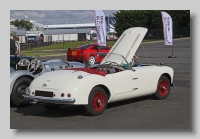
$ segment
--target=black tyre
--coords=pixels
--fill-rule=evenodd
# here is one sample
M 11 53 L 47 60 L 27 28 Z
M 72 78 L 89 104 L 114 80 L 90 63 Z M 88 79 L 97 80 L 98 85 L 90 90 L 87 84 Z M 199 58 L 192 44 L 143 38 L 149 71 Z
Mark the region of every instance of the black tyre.
M 159 80 L 157 85 L 157 89 L 154 95 L 156 99 L 160 99 L 159 100 L 167 98 L 170 92 L 170 83 L 169 79 L 165 76 L 162 75 Z
M 62 105 L 54 104 L 45 104 L 42 106 L 48 110 L 56 110 L 60 108 L 61 106 Z
M 25 90 L 28 86 L 29 88 L 29 86 L 32 81 L 33 80 L 27 77 L 22 77 L 16 80 L 12 89 L 12 92 L 10 98 L 11 104 L 14 106 L 19 106 L 20 104 L 27 105 L 29 104 L 29 101 L 24 101 L 23 96 L 22 98 L 22 94 L 26 93 L 25 92 Z
M 94 56 L 90 56 L 88 59 L 88 64 L 91 65 L 95 64 L 96 62 L 95 57 Z
M 94 87 L 91 91 L 88 99 L 88 103 L 85 107 L 86 112 L 90 115 L 94 116 L 101 115 L 105 110 L 107 106 L 107 102 L 108 100 L 107 95 L 104 89 L 100 87 Z

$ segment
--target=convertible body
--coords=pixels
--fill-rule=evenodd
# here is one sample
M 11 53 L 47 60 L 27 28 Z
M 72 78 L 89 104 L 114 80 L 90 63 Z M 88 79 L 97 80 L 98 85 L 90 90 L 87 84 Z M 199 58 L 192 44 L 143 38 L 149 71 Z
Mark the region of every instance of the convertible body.
M 33 81 L 30 85 L 26 90 L 26 94 L 23 95 L 24 99 L 31 101 L 33 103 L 41 103 L 45 108 L 50 109 L 57 108 L 65 104 L 84 105 L 87 112 L 91 115 L 99 115 L 103 113 L 108 103 L 124 100 L 132 98 L 144 96 L 153 94 L 157 99 L 165 99 L 169 94 L 170 90 L 170 86 L 173 86 L 173 80 L 174 72 L 171 67 L 163 66 L 161 63 L 160 65 L 142 64 L 139 67 L 130 65 L 129 63 L 134 55 L 148 29 L 140 27 L 135 28 L 130 28 L 124 31 L 124 32 L 117 41 L 112 48 L 109 53 L 97 53 L 96 55 L 103 58 L 101 63 L 88 68 L 77 68 L 67 69 L 46 73 L 33 80 Z

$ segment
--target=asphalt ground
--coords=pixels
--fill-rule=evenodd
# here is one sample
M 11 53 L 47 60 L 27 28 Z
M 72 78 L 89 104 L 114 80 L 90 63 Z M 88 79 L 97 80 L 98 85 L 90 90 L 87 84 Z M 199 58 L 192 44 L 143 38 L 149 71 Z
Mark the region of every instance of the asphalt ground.
M 81 130 L 85 129 L 90 130 L 124 130 L 122 129 L 131 130 L 149 130 L 186 131 L 192 131 L 192 119 L 191 102 L 190 79 L 190 66 L 191 62 L 190 57 L 190 39 L 185 39 L 183 40 L 178 40 L 174 41 L 173 50 L 173 56 L 176 56 L 178 58 L 168 58 L 168 56 L 172 56 L 172 46 L 164 46 L 163 42 L 151 43 L 144 44 L 138 49 L 137 54 L 139 57 L 138 63 L 149 63 L 158 65 L 161 61 L 165 65 L 173 68 L 175 73 L 174 77 L 174 81 L 175 87 L 172 87 L 170 94 L 167 99 L 163 100 L 156 100 L 149 96 L 122 101 L 108 104 L 107 108 L 102 115 L 93 117 L 86 114 L 81 106 L 68 106 L 62 107 L 58 110 L 52 111 L 47 110 L 42 106 L 37 104 L 24 107 L 10 107 L 10 129 L 21 129 L 18 131 L 23 131 L 29 129 L 64 129 Z M 56 56 L 56 58 L 60 58 L 65 61 L 66 59 L 66 55 L 61 56 Z M 55 55 L 50 57 L 43 57 L 42 59 L 44 60 L 52 58 L 55 58 Z M 146 58 L 147 55 L 149 59 Z

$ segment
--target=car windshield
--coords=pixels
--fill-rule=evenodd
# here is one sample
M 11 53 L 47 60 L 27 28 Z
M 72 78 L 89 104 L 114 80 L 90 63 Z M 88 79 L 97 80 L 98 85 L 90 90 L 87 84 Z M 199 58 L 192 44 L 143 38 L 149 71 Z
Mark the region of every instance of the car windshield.
M 78 47 L 78 48 L 83 49 L 87 49 L 89 47 L 94 45 L 92 44 L 86 44 L 88 45 L 83 45 Z
M 109 53 L 99 52 L 96 52 L 92 53 L 85 53 L 83 54 L 83 58 L 84 64 L 87 64 L 86 67 L 94 67 L 96 65 L 108 65 L 106 64 L 116 65 L 121 67 L 125 69 L 132 69 L 126 60 L 122 55 L 114 53 Z M 88 63 L 86 59 L 88 59 L 89 55 L 90 57 L 91 55 L 95 57 L 95 59 L 99 59 L 99 61 L 102 61 L 98 64 L 92 65 L 88 65 Z

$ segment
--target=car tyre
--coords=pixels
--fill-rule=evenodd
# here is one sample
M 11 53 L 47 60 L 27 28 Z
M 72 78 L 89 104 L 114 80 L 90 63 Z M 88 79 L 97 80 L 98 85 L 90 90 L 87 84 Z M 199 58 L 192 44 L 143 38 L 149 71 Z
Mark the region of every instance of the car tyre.
M 95 57 L 94 56 L 90 56 L 88 59 L 88 64 L 91 65 L 95 64 L 96 62 Z
M 108 100 L 107 95 L 104 89 L 100 87 L 94 87 L 91 91 L 88 99 L 88 103 L 85 107 L 86 112 L 90 115 L 93 116 L 101 115 L 105 110 L 107 106 L 107 102 Z
M 60 108 L 61 106 L 62 105 L 54 104 L 44 104 L 43 107 L 48 110 L 56 110 Z
M 169 79 L 165 76 L 162 75 L 159 80 L 157 85 L 157 89 L 154 95 L 155 98 L 159 100 L 167 98 L 170 92 L 170 83 Z
M 25 101 L 22 96 L 25 92 L 25 90 L 28 86 L 29 88 L 29 86 L 32 81 L 33 80 L 27 77 L 22 77 L 16 80 L 12 89 L 12 92 L 10 98 L 11 105 L 16 106 L 20 106 L 20 104 L 24 105 L 24 106 L 29 104 L 29 101 Z

